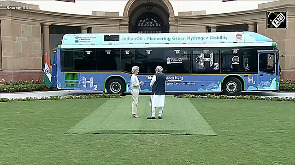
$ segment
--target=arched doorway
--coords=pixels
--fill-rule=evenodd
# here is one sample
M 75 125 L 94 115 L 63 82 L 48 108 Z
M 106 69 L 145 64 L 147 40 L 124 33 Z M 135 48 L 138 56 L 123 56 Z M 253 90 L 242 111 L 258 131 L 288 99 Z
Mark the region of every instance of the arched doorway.
M 129 32 L 134 33 L 159 33 L 168 32 L 169 30 L 170 29 L 166 26 L 164 24 L 163 20 L 157 15 L 153 13 L 146 13 L 139 17 L 135 22 L 135 26 L 131 27 Z
M 132 33 L 168 33 L 169 31 L 169 24 L 170 12 L 166 4 L 161 0 L 135 0 L 128 6 L 129 28 L 129 32 Z

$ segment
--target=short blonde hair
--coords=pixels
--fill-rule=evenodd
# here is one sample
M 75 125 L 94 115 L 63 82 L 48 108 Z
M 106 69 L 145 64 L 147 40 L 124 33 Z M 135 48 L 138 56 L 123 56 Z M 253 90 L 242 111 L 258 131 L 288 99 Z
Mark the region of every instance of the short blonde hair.
M 157 74 L 158 73 L 162 73 L 163 69 L 161 66 L 157 66 L 155 70 Z
M 137 70 L 139 70 L 139 67 L 137 66 L 133 66 L 131 72 L 133 73 Z

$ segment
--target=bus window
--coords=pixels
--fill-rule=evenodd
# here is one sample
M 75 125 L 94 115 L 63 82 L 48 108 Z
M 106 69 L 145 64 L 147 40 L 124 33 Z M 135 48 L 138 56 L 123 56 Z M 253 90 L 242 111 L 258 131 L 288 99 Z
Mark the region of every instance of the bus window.
M 260 61 L 259 59 L 259 67 L 260 71 L 261 71 L 269 73 L 274 73 L 275 71 L 275 56 L 274 54 L 266 53 L 261 53 L 259 57 Z
M 274 54 L 268 54 L 267 59 L 267 69 L 272 70 L 274 68 L 275 60 Z
M 221 58 L 222 64 L 222 72 L 231 72 L 233 73 L 244 72 L 243 67 L 243 63 L 244 65 L 243 61 L 242 63 L 243 57 L 240 52 L 240 49 L 229 49 L 225 50 L 222 50 L 221 52 L 222 60 Z M 246 62 L 245 63 L 246 65 Z
M 224 72 L 229 72 L 231 71 L 233 67 L 232 68 L 232 63 L 231 59 L 233 56 L 231 50 L 222 50 L 221 53 L 221 71 Z
M 157 60 L 155 60 L 156 54 L 158 52 L 153 50 L 155 49 L 146 48 L 144 49 L 136 49 L 135 52 L 135 65 L 140 67 L 140 73 L 149 74 L 154 74 L 155 72 L 155 70 L 154 70 L 157 65 Z M 160 65 L 159 63 L 158 65 Z
M 245 54 L 243 56 L 243 67 L 245 71 L 249 71 L 249 56 Z
M 240 53 L 242 54 L 243 59 L 242 59 L 243 64 L 242 68 L 243 72 L 250 73 L 257 73 L 258 69 L 257 55 L 257 51 L 255 49 L 251 49 L 247 48 L 248 49 L 240 49 Z
M 181 52 L 181 56 L 183 64 L 183 66 L 182 64 L 185 73 L 191 73 L 191 65 L 192 67 L 191 58 L 191 51 L 189 50 L 183 49 Z
M 73 71 L 74 69 L 74 65 L 73 56 L 74 54 L 72 50 L 68 51 L 64 50 L 61 55 L 61 65 L 62 71 Z
M 236 49 L 227 49 L 221 50 L 221 72 L 224 73 L 229 73 L 227 72 L 236 73 L 244 73 L 257 72 L 257 52 L 255 55 L 255 50 L 252 51 L 251 49 L 238 49 L 234 48 Z
M 95 49 L 80 49 L 76 51 L 74 51 L 74 61 L 75 71 L 81 71 L 96 70 L 96 64 Z
M 141 65 L 143 68 L 143 72 L 151 74 L 154 74 L 156 66 L 162 66 L 164 70 L 164 72 L 167 72 L 167 68 L 165 62 L 166 64 L 165 52 L 166 48 L 147 48 L 143 49 L 137 49 L 141 56 L 142 57 L 136 57 L 143 61 L 143 64 Z
M 235 73 L 257 73 L 257 55 L 256 50 L 252 49 L 242 48 L 238 49 L 234 48 L 235 49 L 227 49 L 221 50 L 221 72 L 224 73 L 230 73 L 228 72 Z
M 167 70 L 167 73 L 191 73 L 191 67 L 190 56 L 190 52 L 188 48 L 187 49 L 183 48 L 165 48 L 164 51 L 164 59 L 162 60 L 165 60 L 164 68 L 168 69 Z
M 193 73 L 204 73 L 208 74 L 213 73 L 220 73 L 219 60 L 219 52 L 218 50 L 208 49 L 206 50 L 194 50 L 193 53 L 192 63 L 193 65 Z
M 135 50 L 133 49 L 121 49 L 121 70 L 127 72 L 131 72 L 131 68 L 134 66 L 135 62 Z
M 242 66 L 243 62 L 242 64 L 242 59 L 243 59 L 240 52 L 241 52 L 240 49 L 235 48 L 233 49 L 232 50 L 231 64 L 232 66 L 232 72 L 239 73 L 237 72 L 242 72 L 244 71 Z
M 120 49 L 96 49 L 96 59 L 97 57 L 96 66 L 97 70 L 116 70 L 120 68 Z

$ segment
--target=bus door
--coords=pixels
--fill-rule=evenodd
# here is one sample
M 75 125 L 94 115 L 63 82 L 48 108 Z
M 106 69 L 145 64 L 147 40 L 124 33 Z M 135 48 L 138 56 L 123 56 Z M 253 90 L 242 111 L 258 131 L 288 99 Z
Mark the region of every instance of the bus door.
M 258 58 L 259 62 L 258 67 L 259 65 L 258 76 L 258 84 L 257 89 L 260 90 L 274 90 L 278 89 L 278 80 L 279 82 L 278 74 L 279 74 L 277 70 L 278 70 L 278 61 L 277 59 L 278 51 L 274 50 L 259 50 L 258 53 Z
M 57 87 L 57 63 L 56 58 L 57 60 L 56 55 L 57 57 L 56 49 L 54 49 L 52 56 L 52 87 L 55 88 Z

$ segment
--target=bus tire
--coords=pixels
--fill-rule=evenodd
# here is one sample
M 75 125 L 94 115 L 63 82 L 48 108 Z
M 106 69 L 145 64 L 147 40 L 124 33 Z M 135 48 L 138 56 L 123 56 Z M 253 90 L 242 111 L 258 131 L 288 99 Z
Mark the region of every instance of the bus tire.
M 241 94 L 242 86 L 241 81 L 238 79 L 234 77 L 229 77 L 231 78 L 226 79 L 224 83 L 223 84 L 223 94 L 233 96 L 239 95 Z
M 124 93 L 126 89 L 125 90 L 125 85 L 124 81 L 118 78 L 113 78 L 109 80 L 108 80 L 106 84 L 106 90 L 108 94 L 122 94 Z

